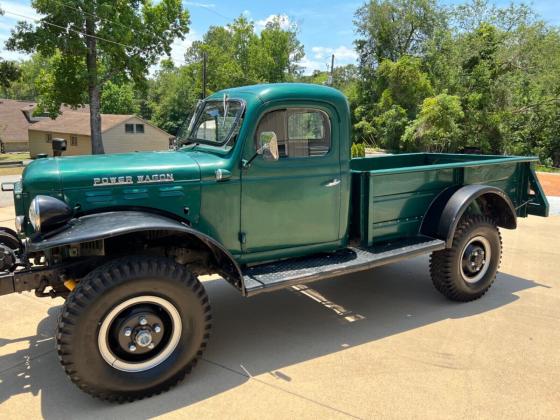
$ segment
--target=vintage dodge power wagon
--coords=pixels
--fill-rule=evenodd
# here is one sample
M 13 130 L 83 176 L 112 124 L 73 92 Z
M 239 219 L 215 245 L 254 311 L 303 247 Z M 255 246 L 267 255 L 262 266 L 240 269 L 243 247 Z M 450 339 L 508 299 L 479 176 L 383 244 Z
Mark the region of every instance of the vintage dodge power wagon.
M 208 298 L 198 276 L 216 273 L 246 297 L 302 283 L 334 277 L 430 253 L 430 269 L 434 287 L 449 299 L 465 302 L 481 297 L 493 285 L 503 249 L 498 228 L 516 229 L 517 217 L 548 216 L 548 204 L 533 169 L 535 158 L 460 154 L 414 153 L 350 159 L 351 125 L 348 101 L 338 90 L 322 86 L 299 84 L 274 84 L 243 87 L 217 92 L 199 103 L 184 136 L 179 136 L 176 151 L 106 155 L 40 158 L 27 166 L 20 182 L 2 187 L 13 190 L 16 213 L 16 232 L 4 227 L 0 233 L 0 294 L 34 290 L 36 295 L 65 298 L 55 338 L 60 361 L 71 380 L 88 394 L 109 401 L 131 401 L 167 390 L 190 372 L 208 342 L 212 317 Z

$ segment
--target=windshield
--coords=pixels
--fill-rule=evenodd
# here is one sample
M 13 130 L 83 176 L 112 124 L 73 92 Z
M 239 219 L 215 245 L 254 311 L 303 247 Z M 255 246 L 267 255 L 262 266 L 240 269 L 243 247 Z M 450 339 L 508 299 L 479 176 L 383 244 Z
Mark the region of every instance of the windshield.
M 243 107 L 241 102 L 224 99 L 222 102 L 218 100 L 202 102 L 197 109 L 189 127 L 187 141 L 194 143 L 203 143 L 213 145 L 221 146 L 225 145 L 231 147 L 235 141 L 241 122 Z

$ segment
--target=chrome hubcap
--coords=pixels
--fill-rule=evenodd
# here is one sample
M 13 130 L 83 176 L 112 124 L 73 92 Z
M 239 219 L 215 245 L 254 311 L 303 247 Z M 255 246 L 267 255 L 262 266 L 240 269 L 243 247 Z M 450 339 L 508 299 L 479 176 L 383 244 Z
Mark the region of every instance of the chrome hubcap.
M 150 332 L 146 330 L 141 330 L 136 336 L 135 340 L 137 344 L 141 347 L 148 347 L 151 343 L 152 345 L 152 336 Z

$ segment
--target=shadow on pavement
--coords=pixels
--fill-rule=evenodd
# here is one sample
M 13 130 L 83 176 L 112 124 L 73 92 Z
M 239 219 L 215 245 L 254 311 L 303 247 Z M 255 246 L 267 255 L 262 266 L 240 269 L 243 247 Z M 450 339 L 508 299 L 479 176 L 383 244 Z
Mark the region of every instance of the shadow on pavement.
M 46 418 L 95 417 L 151 417 L 182 408 L 232 389 L 249 380 L 249 376 L 268 374 L 280 381 L 290 382 L 291 378 L 280 371 L 284 367 L 367 343 L 444 320 L 469 317 L 505 306 L 520 298 L 515 293 L 541 285 L 533 281 L 501 273 L 496 283 L 487 295 L 478 301 L 462 304 L 447 301 L 434 290 L 428 274 L 427 258 L 419 258 L 396 265 L 383 267 L 368 272 L 352 275 L 246 299 L 221 280 L 205 281 L 214 312 L 214 327 L 209 347 L 203 359 L 185 382 L 169 392 L 151 399 L 124 405 L 111 405 L 92 399 L 72 385 L 59 366 L 52 338 L 45 338 L 44 331 L 54 331 L 59 307 L 50 309 L 38 327 L 38 336 L 21 338 L 30 343 L 28 348 L 0 358 L 8 358 L 10 367 L 0 372 L 0 403 L 22 393 L 40 394 L 42 415 Z M 0 346 L 7 344 L 7 340 L 0 339 Z

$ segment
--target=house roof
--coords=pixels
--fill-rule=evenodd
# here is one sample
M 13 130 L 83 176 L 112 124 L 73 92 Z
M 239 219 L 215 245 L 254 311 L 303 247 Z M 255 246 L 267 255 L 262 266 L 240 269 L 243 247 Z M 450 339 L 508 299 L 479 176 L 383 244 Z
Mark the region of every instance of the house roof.
M 88 136 L 90 135 L 90 118 L 89 113 L 71 110 L 67 110 L 55 119 L 47 119 L 36 123 L 29 127 L 29 130 L 38 131 L 44 131 L 58 133 L 64 133 Z M 136 117 L 133 115 L 101 114 L 101 133 L 105 132 L 114 127 Z
M 20 142 L 28 140 L 28 128 L 30 124 L 22 110 L 28 109 L 32 109 L 36 106 L 34 102 L 14 100 L 10 99 L 0 99 L 0 139 L 4 142 Z

